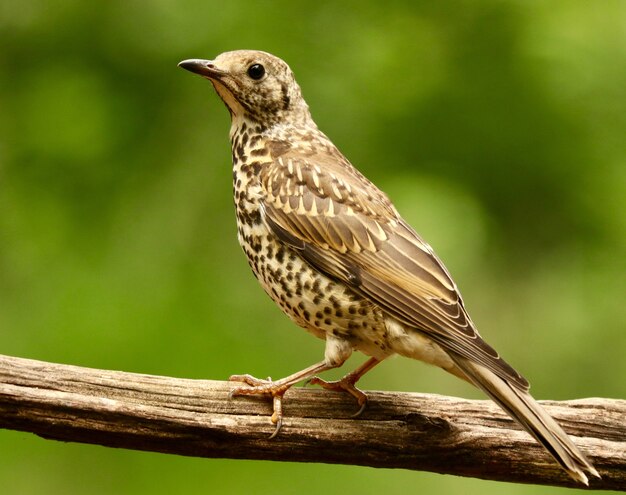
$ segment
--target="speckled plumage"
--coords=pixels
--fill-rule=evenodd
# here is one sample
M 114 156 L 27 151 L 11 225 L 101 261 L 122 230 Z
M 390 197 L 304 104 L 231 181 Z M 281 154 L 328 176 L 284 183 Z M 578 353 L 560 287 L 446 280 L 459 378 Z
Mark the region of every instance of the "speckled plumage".
M 382 311 L 368 300 L 355 293 L 350 287 L 321 273 L 303 258 L 297 249 L 281 240 L 278 235 L 267 226 L 259 199 L 267 193 L 288 211 L 314 207 L 315 199 L 305 205 L 303 197 L 295 192 L 307 181 L 300 166 L 295 166 L 292 160 L 283 158 L 285 153 L 294 151 L 295 146 L 292 141 L 290 146 L 280 144 L 286 142 L 279 136 L 267 135 L 260 139 L 251 139 L 256 144 L 246 147 L 241 143 L 250 143 L 250 127 L 244 123 L 233 134 L 234 193 L 238 228 L 238 237 L 253 272 L 266 292 L 293 321 L 323 340 L 329 334 L 348 340 L 352 346 L 381 359 L 391 353 L 385 341 L 386 331 Z M 310 130 L 308 138 L 299 140 L 303 145 L 303 153 L 314 154 L 311 150 L 323 145 L 330 149 L 330 144 L 318 130 L 312 138 Z M 322 206 L 323 198 L 318 196 L 317 201 Z
M 346 391 L 358 399 L 363 411 L 366 396 L 354 386 L 359 378 L 385 358 L 396 353 L 438 366 L 480 387 L 543 445 L 574 479 L 587 483 L 585 472 L 598 476 L 596 471 L 551 417 L 528 395 L 528 382 L 506 362 L 481 338 L 467 313 L 455 283 L 433 251 L 401 217 L 386 195 L 354 168 L 326 136 L 317 128 L 291 71 L 285 62 L 265 52 L 239 51 L 221 54 L 214 61 L 186 60 L 181 66 L 210 80 L 230 112 L 234 191 L 239 240 L 251 267 L 264 290 L 294 322 L 326 342 L 324 361 L 276 382 L 243 375 L 231 378 L 249 385 L 235 390 L 235 394 L 266 394 L 274 397 L 275 436 L 282 422 L 281 397 L 289 387 L 320 372 L 341 365 L 355 349 L 371 357 L 368 362 L 336 383 L 313 379 L 327 388 Z

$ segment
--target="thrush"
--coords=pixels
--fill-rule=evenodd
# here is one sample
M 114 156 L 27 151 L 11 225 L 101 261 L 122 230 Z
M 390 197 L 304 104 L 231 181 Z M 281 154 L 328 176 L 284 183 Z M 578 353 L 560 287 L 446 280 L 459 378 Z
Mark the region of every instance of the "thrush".
M 273 397 L 274 437 L 282 426 L 282 399 L 285 391 L 298 382 L 308 379 L 329 389 L 347 392 L 357 399 L 362 413 L 368 398 L 355 383 L 384 359 L 396 354 L 433 364 L 467 381 L 482 390 L 543 445 L 572 478 L 587 485 L 587 475 L 600 475 L 556 422 L 529 394 L 529 382 L 482 339 L 466 310 L 457 286 L 431 247 L 405 222 L 386 195 L 361 174 L 317 127 L 289 66 L 283 60 L 262 51 L 243 50 L 223 53 L 213 60 L 189 59 L 178 65 L 209 80 L 230 112 L 234 194 L 239 241 L 255 276 L 265 291 L 294 322 L 325 342 L 324 360 L 278 381 L 265 380 L 246 375 L 233 375 L 230 380 L 243 383 L 232 395 L 260 394 Z M 367 362 L 340 380 L 328 383 L 315 375 L 342 365 L 355 349 L 369 356 Z

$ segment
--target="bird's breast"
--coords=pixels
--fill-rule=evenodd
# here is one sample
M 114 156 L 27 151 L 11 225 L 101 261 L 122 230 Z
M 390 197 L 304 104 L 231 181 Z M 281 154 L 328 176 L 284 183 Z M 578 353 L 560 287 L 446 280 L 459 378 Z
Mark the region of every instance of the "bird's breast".
M 249 128 L 244 127 L 233 136 L 233 184 L 238 233 L 238 238 L 252 271 L 265 291 L 274 301 L 293 321 L 319 338 L 326 338 L 328 334 L 349 340 L 353 347 L 371 355 L 381 358 L 393 352 L 389 347 L 383 313 L 380 308 L 356 293 L 348 286 L 330 278 L 307 262 L 297 250 L 283 243 L 271 230 L 263 218 L 262 202 L 265 196 L 259 177 L 263 167 L 272 165 L 272 156 L 261 138 L 248 136 Z
M 234 178 L 235 201 L 239 241 L 255 276 L 267 294 L 293 321 L 319 338 L 325 338 L 330 334 L 347 339 L 356 349 L 381 358 L 392 353 L 387 341 L 387 333 L 382 312 L 378 307 L 354 292 L 346 285 L 331 279 L 304 260 L 296 250 L 282 243 L 268 227 L 264 220 L 261 205 L 261 187 L 236 165 Z

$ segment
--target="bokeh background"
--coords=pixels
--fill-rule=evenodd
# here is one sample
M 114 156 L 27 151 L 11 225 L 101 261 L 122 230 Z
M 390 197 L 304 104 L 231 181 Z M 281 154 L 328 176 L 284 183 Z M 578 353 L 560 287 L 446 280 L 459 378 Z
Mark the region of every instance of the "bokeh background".
M 264 49 L 285 58 L 293 68 L 318 124 L 359 168 L 389 194 L 401 212 L 447 262 L 483 335 L 531 380 L 536 398 L 626 397 L 626 312 L 624 308 L 626 231 L 626 4 L 622 1 L 429 1 L 341 2 L 213 0 L 159 1 L 0 0 L 0 353 L 76 365 L 185 377 L 224 379 L 234 372 L 281 377 L 320 359 L 324 345 L 290 323 L 257 286 L 238 247 L 232 206 L 228 114 L 207 82 L 175 67 L 184 58 L 211 58 L 223 51 L 241 48 Z M 566 493 L 560 489 L 495 483 L 426 473 L 341 466 L 197 459 L 45 441 L 27 433 L 0 431 L 0 484 L 5 494 L 246 493 L 264 494 L 429 493 Z M 417 362 L 395 358 L 362 380 L 364 388 L 431 392 L 477 398 L 482 396 L 457 380 Z M 363 360 L 355 356 L 347 369 Z

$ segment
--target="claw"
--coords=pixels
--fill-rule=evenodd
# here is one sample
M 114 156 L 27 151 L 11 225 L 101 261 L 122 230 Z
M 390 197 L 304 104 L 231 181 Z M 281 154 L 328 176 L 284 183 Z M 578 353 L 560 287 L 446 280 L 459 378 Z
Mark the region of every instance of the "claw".
M 351 416 L 351 418 L 356 418 L 360 416 L 365 410 L 367 406 L 367 402 L 368 402 L 367 398 L 365 395 L 365 399 L 362 404 L 359 405 L 361 406 L 358 411 Z
M 325 389 L 340 392 L 347 393 L 354 397 L 360 407 L 358 411 L 350 417 L 355 418 L 360 416 L 366 408 L 368 400 L 366 394 L 355 386 L 355 377 L 349 374 L 337 381 L 327 381 L 315 376 L 308 380 L 308 383 L 314 385 L 318 385 Z
M 273 396 L 273 408 L 274 410 L 270 421 L 276 425 L 274 432 L 270 435 L 269 439 L 272 439 L 277 436 L 280 431 L 282 427 L 283 422 L 282 405 L 282 399 L 284 392 L 281 394 Z
M 277 421 L 276 426 L 274 432 L 267 438 L 270 439 L 270 440 L 276 437 L 280 431 L 282 427 L 282 418 L 281 418 Z

